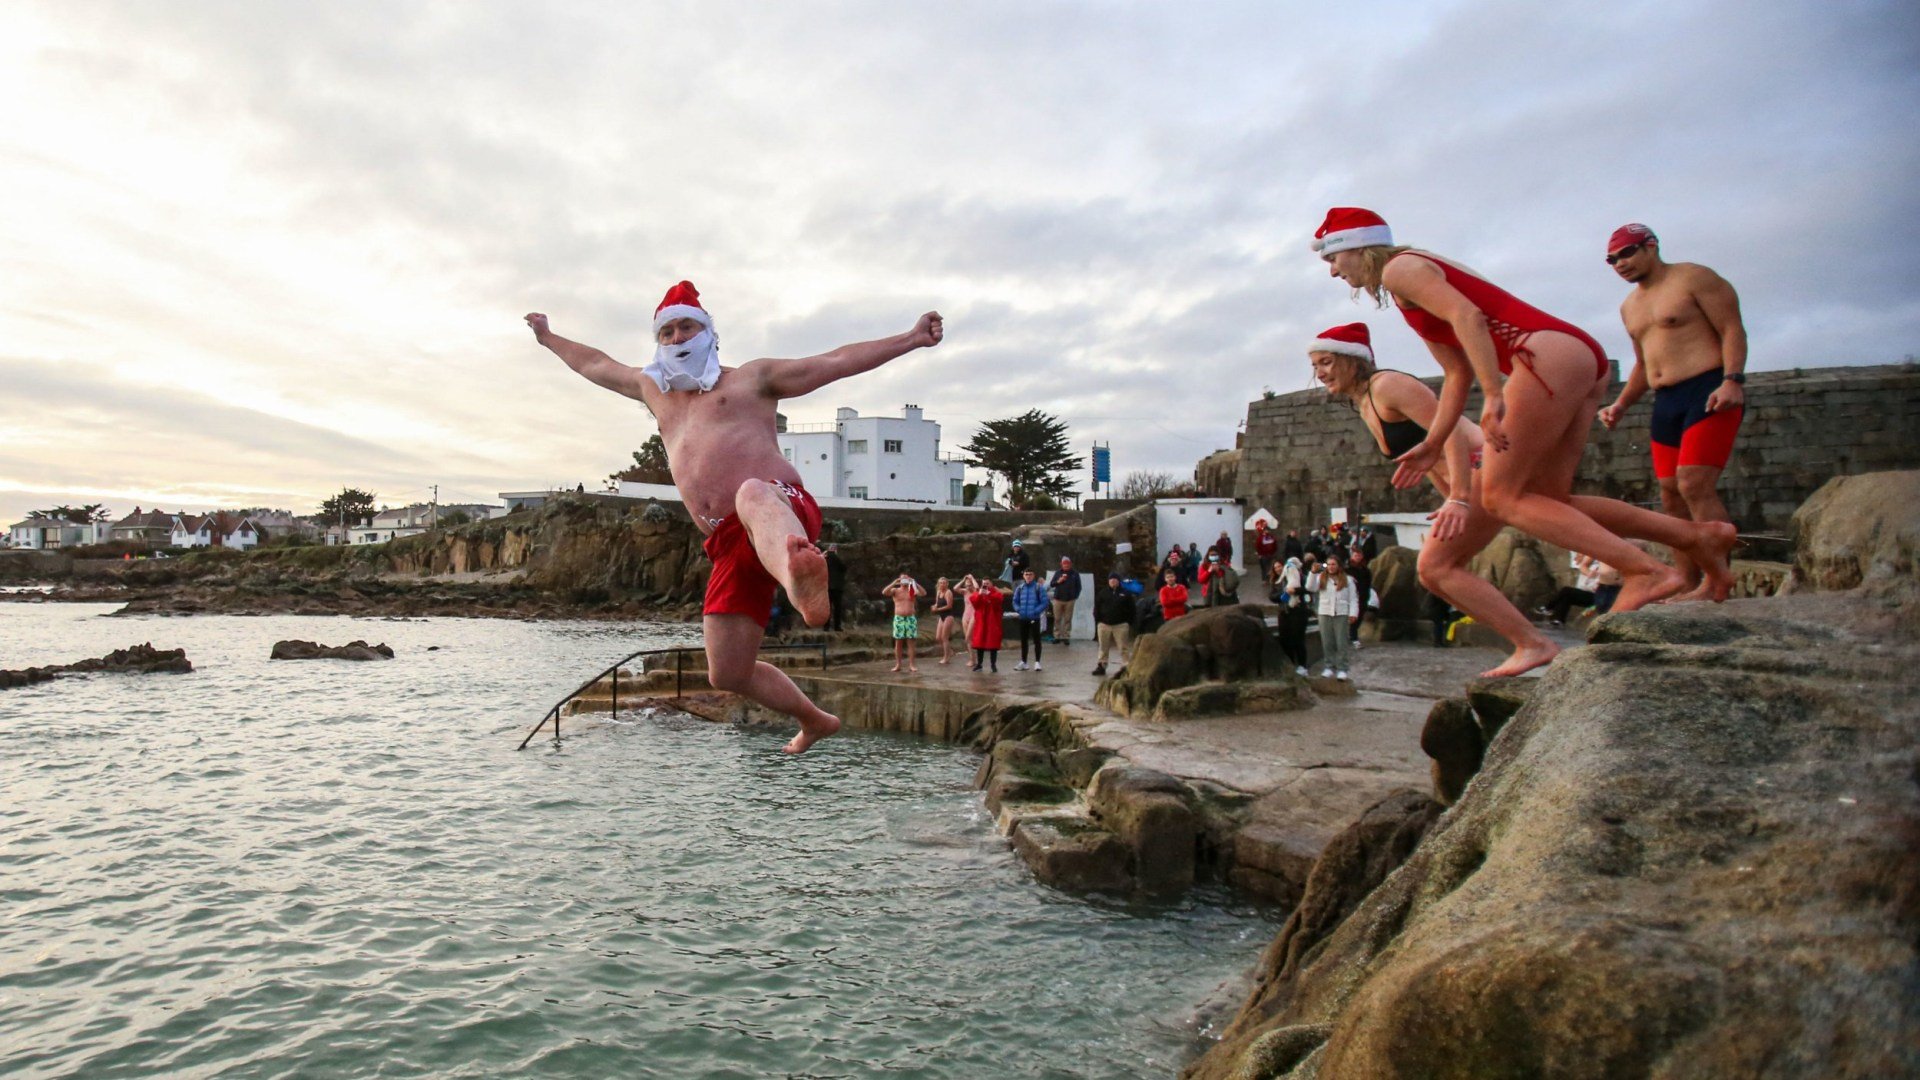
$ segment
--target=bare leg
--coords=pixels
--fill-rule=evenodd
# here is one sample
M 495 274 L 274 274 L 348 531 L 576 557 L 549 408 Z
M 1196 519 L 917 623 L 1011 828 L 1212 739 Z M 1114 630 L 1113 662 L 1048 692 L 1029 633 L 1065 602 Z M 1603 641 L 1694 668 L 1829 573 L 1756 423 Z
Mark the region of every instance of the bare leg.
M 1658 479 L 1662 509 L 1666 514 L 1677 519 L 1690 521 L 1695 520 L 1686 503 L 1677 477 Z M 1702 581 L 1703 576 L 1700 570 L 1685 553 L 1682 549 L 1670 549 L 1676 566 L 1686 574 L 1690 585 L 1698 586 Z
M 772 665 L 756 660 L 764 630 L 752 619 L 743 615 L 706 615 L 703 621 L 710 684 L 719 689 L 736 693 L 766 707 L 796 718 L 802 730 L 784 749 L 784 753 L 802 753 L 815 742 L 839 731 L 842 721 L 814 705 L 784 672 Z
M 831 604 L 827 589 L 827 569 L 824 557 L 809 541 L 786 496 L 774 485 L 764 481 L 748 480 L 736 491 L 735 510 L 765 570 L 781 584 L 808 627 L 822 627 L 831 616 Z
M 905 643 L 906 645 L 906 656 L 907 668 L 910 673 L 917 673 L 917 667 L 915 662 L 917 643 L 917 639 L 907 639 Z
M 1677 485 L 1685 510 L 1692 521 L 1702 523 L 1725 523 L 1731 526 L 1731 518 L 1716 489 L 1722 470 L 1716 466 L 1681 466 L 1677 471 Z M 1725 600 L 1725 593 L 1715 594 L 1715 581 L 1702 574 L 1698 586 L 1690 592 L 1674 598 L 1671 602 L 1687 602 L 1705 600 Z
M 898 673 L 901 669 L 902 654 L 904 643 L 904 639 L 894 638 L 894 644 L 895 664 L 890 671 Z
M 1418 555 L 1419 580 L 1427 589 L 1506 639 L 1514 648 L 1505 662 L 1482 673 L 1483 677 L 1509 677 L 1550 663 L 1560 649 L 1534 626 L 1496 587 L 1467 568 L 1467 564 L 1500 531 L 1501 523 L 1478 506 L 1476 498 L 1463 533 L 1445 541 L 1426 540 Z
M 1540 332 L 1530 342 L 1536 354 L 1534 373 L 1517 369 L 1505 384 L 1507 450 L 1486 453 L 1482 497 L 1488 513 L 1540 539 L 1599 559 L 1622 572 L 1624 583 L 1615 610 L 1630 611 L 1679 591 L 1687 584 L 1683 574 L 1627 541 L 1609 526 L 1632 525 L 1629 535 L 1677 536 L 1680 547 L 1699 548 L 1701 538 L 1685 523 L 1615 501 L 1570 495 L 1572 480 L 1585 447 L 1603 388 L 1595 384 L 1592 353 L 1579 340 L 1554 332 Z

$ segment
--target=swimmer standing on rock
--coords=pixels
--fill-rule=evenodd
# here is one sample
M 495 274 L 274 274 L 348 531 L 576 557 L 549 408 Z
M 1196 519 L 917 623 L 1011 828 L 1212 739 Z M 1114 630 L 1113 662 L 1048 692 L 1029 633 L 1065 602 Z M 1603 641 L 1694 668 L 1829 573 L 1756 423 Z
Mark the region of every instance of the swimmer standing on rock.
M 814 546 L 822 523 L 819 508 L 777 446 L 775 408 L 780 399 L 802 396 L 838 380 L 873 369 L 912 350 L 937 346 L 944 335 L 941 315 L 929 311 L 905 335 L 849 345 L 804 359 L 758 359 L 735 368 L 720 365 L 713 323 L 691 282 L 682 281 L 669 290 L 654 315 L 655 359 L 642 368 L 621 364 L 603 351 L 554 334 L 544 313 L 525 316 L 539 344 L 557 354 L 570 368 L 596 385 L 642 402 L 655 415 L 676 487 L 706 540 L 702 546 L 713 563 L 703 606 L 703 629 L 710 684 L 796 718 L 802 731 L 783 748 L 794 755 L 838 731 L 842 721 L 818 707 L 779 669 L 757 659 L 776 586 L 783 587 L 808 626 L 822 626 L 830 616 L 826 561 Z

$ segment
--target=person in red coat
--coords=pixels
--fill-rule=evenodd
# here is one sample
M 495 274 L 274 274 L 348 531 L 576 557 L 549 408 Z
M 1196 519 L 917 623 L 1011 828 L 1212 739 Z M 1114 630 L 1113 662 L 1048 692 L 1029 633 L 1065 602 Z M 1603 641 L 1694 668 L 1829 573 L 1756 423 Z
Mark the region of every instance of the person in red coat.
M 972 626 L 969 635 L 969 645 L 976 655 L 970 670 L 977 672 L 981 670 L 983 661 L 988 664 L 990 670 L 997 673 L 997 655 L 1002 643 L 1003 628 L 1004 594 L 998 589 L 993 580 L 980 580 L 978 589 L 968 593 L 967 602 L 973 613 Z
M 1272 578 L 1272 567 L 1280 547 L 1278 538 L 1269 527 L 1267 521 L 1263 518 L 1256 522 L 1256 532 L 1254 544 L 1254 550 L 1261 569 L 1261 578 L 1264 582 Z
M 1159 591 L 1159 598 L 1163 616 L 1168 622 L 1186 614 L 1189 595 L 1187 587 L 1179 583 L 1174 571 L 1168 570 L 1163 574 L 1164 584 Z

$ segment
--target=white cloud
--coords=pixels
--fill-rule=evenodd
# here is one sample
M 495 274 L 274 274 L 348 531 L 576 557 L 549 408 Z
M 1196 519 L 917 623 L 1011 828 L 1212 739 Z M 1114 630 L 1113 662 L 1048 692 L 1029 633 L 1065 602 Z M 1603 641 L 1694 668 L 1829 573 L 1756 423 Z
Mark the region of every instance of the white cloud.
M 35 105 L 0 115 L 0 331 L 7 431 L 0 433 L 0 518 L 60 491 L 127 504 L 158 493 L 310 504 L 346 483 L 398 492 L 438 482 L 466 495 L 602 477 L 652 430 L 642 411 L 579 380 L 527 340 L 519 315 L 546 309 L 563 331 L 638 360 L 649 313 L 667 283 L 690 276 L 717 310 L 727 356 L 799 355 L 903 329 L 928 306 L 950 316 L 948 344 L 788 407 L 798 420 L 923 403 L 956 447 L 978 420 L 1038 406 L 1065 415 L 1077 443 L 1111 439 L 1118 468 L 1185 468 L 1231 435 L 1259 390 L 1306 385 L 1299 342 L 1327 324 L 1367 317 L 1386 360 L 1422 372 L 1433 368 L 1391 314 L 1353 306 L 1303 246 L 1327 204 L 1375 205 L 1409 238 L 1479 266 L 1526 298 L 1589 327 L 1618 356 L 1628 351 L 1614 313 L 1623 288 L 1598 260 L 1602 237 L 1622 220 L 1648 220 L 1675 256 L 1714 264 L 1742 290 L 1757 369 L 1896 359 L 1920 348 L 1920 196 L 1911 185 L 1920 154 L 1903 118 L 1920 85 L 1915 14 L 1897 3 L 1539 5 L 1497 0 L 1320 10 L 1321 5 L 606 3 L 602 5 L 189 2 L 11 4 L 0 10 L 0 94 Z M 134 423 L 160 446 L 130 461 L 124 435 Z

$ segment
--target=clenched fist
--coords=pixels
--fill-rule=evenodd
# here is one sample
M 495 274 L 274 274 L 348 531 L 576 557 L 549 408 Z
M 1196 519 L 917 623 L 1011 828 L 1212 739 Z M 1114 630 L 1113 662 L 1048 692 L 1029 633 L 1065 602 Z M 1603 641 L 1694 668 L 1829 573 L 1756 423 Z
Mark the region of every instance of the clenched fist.
M 943 318 L 938 312 L 928 312 L 922 316 L 908 336 L 914 348 L 932 347 L 938 345 L 943 337 Z

